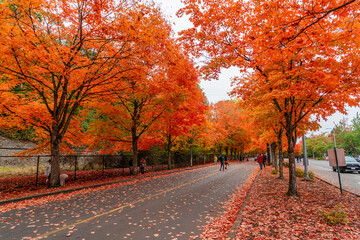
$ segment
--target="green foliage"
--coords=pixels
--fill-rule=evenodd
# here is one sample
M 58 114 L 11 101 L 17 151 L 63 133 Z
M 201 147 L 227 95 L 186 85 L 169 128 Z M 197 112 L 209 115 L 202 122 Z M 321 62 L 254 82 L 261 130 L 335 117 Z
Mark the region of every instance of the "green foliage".
M 96 112 L 97 114 L 96 109 L 82 109 L 79 111 L 83 110 L 87 112 L 88 113 L 84 115 L 86 116 L 81 122 L 82 131 L 85 132 L 87 131 L 91 123 L 95 120 L 97 116 L 96 114 Z
M 323 133 L 319 135 L 310 137 L 306 139 L 307 152 L 308 156 L 323 157 L 327 152 L 327 150 L 334 147 L 334 133 L 335 137 L 336 144 L 338 148 L 344 148 L 346 155 L 360 155 L 360 117 L 359 113 L 352 119 L 350 124 L 347 123 L 347 119 L 342 119 L 339 123 L 335 125 L 330 134 Z
M 26 128 L 28 129 L 16 130 L 3 130 L 5 129 L 0 130 L 0 135 L 2 135 L 9 138 L 17 140 L 25 140 L 30 141 L 34 139 L 35 137 L 35 132 L 33 128 Z
M 283 162 L 283 166 L 289 168 L 290 165 L 289 162 Z
M 341 205 L 338 205 L 328 211 L 321 212 L 321 215 L 323 219 L 323 221 L 330 225 L 339 224 L 344 224 L 348 223 L 348 218 L 347 220 L 348 214 L 345 208 Z
M 272 170 L 272 174 L 277 174 L 279 171 L 280 170 Z
M 305 171 L 301 169 L 296 169 L 296 176 L 299 177 L 305 177 Z M 308 171 L 309 178 L 313 179 L 315 176 L 315 175 L 312 171 Z
M 307 155 L 310 156 L 322 156 L 327 153 L 327 150 L 334 147 L 333 139 L 329 136 L 326 136 L 324 132 L 323 134 L 309 138 L 306 139 Z

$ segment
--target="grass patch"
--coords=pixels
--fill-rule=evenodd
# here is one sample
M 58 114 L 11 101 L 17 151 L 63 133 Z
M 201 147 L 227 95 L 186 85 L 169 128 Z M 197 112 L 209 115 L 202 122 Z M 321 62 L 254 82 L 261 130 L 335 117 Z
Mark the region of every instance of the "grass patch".
M 287 168 L 289 168 L 290 165 L 289 162 L 283 162 L 283 166 Z
M 301 169 L 296 169 L 296 177 L 305 177 L 305 171 Z M 308 171 L 309 178 L 313 179 L 315 176 L 315 175 L 312 171 Z
M 1 167 L 0 165 L 0 177 L 15 176 L 25 176 L 32 175 L 36 174 L 36 167 L 26 166 L 19 166 L 5 167 Z M 45 170 L 45 168 L 46 167 L 42 166 L 40 167 L 39 168 L 39 174 L 44 174 Z
M 321 212 L 321 215 L 323 219 L 323 221 L 330 225 L 339 224 L 345 224 L 349 222 L 348 219 L 348 213 L 344 207 L 345 206 L 339 205 L 338 205 L 333 208 L 327 211 Z

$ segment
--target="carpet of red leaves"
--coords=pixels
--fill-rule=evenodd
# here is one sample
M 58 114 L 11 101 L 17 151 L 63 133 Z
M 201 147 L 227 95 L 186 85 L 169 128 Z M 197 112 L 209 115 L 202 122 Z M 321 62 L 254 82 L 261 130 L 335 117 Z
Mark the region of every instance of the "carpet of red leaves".
M 242 212 L 244 218 L 238 230 L 236 239 L 360 239 L 360 198 L 345 191 L 342 196 L 339 189 L 317 179 L 313 182 L 303 181 L 299 178 L 297 179 L 298 197 L 290 197 L 286 195 L 288 184 L 288 169 L 284 169 L 285 180 L 277 179 L 277 176 L 272 174 L 270 168 L 266 168 L 262 173 L 252 192 L 248 203 Z M 343 205 L 348 213 L 348 223 L 329 225 L 322 219 L 321 213 L 330 210 L 338 205 Z
M 38 180 L 38 184 L 39 185 L 35 186 L 36 180 L 36 176 L 32 175 L 28 176 L 16 176 L 4 177 L 0 178 L 0 201 L 22 197 L 53 192 L 61 190 L 88 186 L 105 183 L 120 181 L 133 178 L 137 178 L 140 176 L 147 176 L 155 173 L 156 171 L 157 174 L 166 172 L 169 170 L 163 170 L 165 166 L 161 166 L 161 168 L 152 168 L 143 175 L 130 175 L 129 169 L 113 169 L 105 170 L 103 175 L 102 170 L 78 171 L 75 179 L 74 172 L 62 172 L 68 174 L 69 178 L 68 178 L 64 187 L 56 188 L 48 188 L 46 185 L 46 175 L 39 175 Z
M 49 192 L 58 191 L 59 188 L 55 189 L 51 189 L 47 188 L 46 177 L 43 173 L 38 176 L 38 183 L 36 187 L 36 175 L 10 176 L 0 177 L 0 201 L 25 196 L 44 193 Z M 121 168 L 117 169 L 106 169 L 105 171 L 99 170 L 85 170 L 77 171 L 75 177 L 75 173 L 71 171 L 60 173 L 65 173 L 69 176 L 66 182 L 65 189 L 79 187 L 114 181 L 119 181 L 125 179 L 137 177 L 130 174 L 130 170 L 127 168 Z M 158 165 L 154 166 L 150 166 L 146 168 L 146 176 L 148 173 L 163 172 L 167 172 L 167 165 Z

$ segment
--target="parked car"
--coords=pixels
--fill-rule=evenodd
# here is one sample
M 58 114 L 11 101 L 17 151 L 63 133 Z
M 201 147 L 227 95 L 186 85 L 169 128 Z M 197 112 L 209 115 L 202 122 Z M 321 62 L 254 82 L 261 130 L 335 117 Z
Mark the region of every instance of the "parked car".
M 356 159 L 354 157 L 350 156 L 345 156 L 345 158 L 346 166 L 339 166 L 339 168 L 340 172 L 344 172 L 349 171 L 356 172 L 360 173 L 360 163 L 356 161 Z M 337 170 L 336 167 L 333 167 L 333 171 L 335 171 Z

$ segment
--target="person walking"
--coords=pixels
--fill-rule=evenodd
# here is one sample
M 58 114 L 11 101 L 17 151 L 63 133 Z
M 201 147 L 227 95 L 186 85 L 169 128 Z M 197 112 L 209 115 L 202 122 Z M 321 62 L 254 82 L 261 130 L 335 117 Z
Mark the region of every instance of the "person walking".
M 260 170 L 262 170 L 263 166 L 263 158 L 262 154 L 260 154 L 257 159 L 257 163 L 258 162 L 260 166 Z
M 146 166 L 146 162 L 144 158 L 142 158 L 140 162 L 140 170 L 141 174 L 144 174 L 145 166 Z
M 48 185 L 50 184 L 51 170 L 51 160 L 48 160 L 48 162 L 45 168 L 45 175 L 47 176 L 46 183 Z
M 214 155 L 214 163 L 217 164 L 218 159 L 216 155 Z
M 221 153 L 218 159 L 220 162 L 220 172 L 222 168 L 223 170 L 223 172 L 225 168 L 224 164 L 225 160 L 223 156 L 222 155 Z

